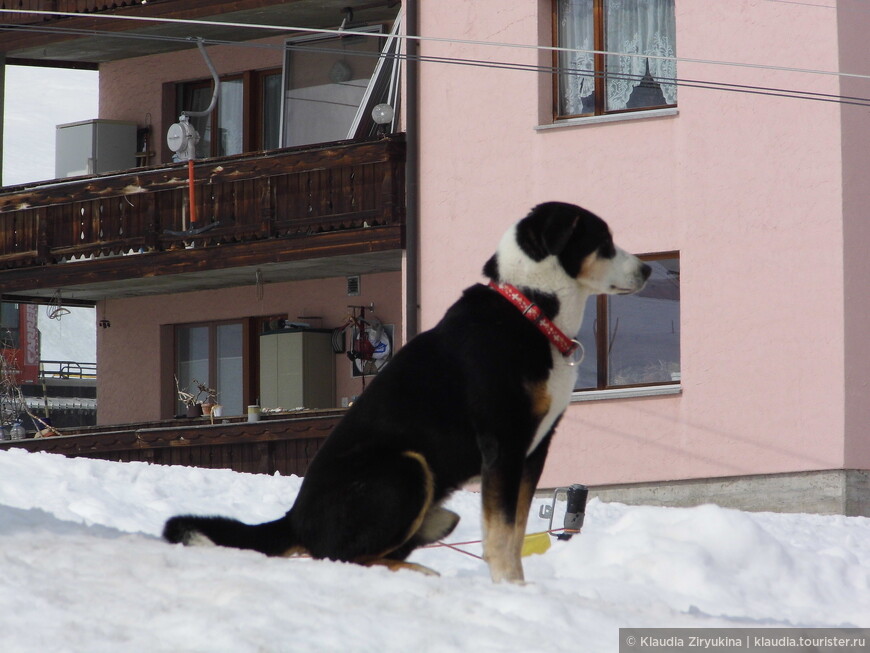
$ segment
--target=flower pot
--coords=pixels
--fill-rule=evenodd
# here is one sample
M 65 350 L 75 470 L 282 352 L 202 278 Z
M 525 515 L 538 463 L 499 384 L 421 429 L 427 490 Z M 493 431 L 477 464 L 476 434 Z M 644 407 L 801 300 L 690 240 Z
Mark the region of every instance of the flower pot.
M 195 404 L 187 407 L 187 417 L 197 417 L 202 416 L 203 412 L 202 404 Z

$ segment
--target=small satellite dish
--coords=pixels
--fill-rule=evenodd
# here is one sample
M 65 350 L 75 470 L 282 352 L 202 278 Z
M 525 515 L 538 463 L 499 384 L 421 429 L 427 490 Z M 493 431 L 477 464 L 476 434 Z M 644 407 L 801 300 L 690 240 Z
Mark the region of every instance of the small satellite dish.
M 195 148 L 200 139 L 200 137 L 196 130 L 190 123 L 186 115 L 182 115 L 177 123 L 170 126 L 167 132 L 167 146 L 175 153 L 173 159 L 177 161 L 185 161 L 196 158 Z

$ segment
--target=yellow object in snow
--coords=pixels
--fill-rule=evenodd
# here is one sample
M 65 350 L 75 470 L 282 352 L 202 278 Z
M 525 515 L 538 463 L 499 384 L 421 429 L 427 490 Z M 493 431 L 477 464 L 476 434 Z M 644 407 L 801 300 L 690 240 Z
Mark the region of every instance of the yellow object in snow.
M 522 548 L 521 554 L 523 557 L 535 554 L 543 554 L 551 547 L 551 538 L 549 533 L 545 532 L 538 533 L 532 533 L 525 536 Z

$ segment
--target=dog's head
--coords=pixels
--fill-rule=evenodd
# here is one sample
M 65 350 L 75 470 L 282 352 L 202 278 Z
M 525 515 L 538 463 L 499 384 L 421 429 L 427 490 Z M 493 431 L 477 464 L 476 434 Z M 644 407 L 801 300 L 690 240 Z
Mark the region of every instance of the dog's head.
M 631 254 L 616 246 L 606 223 L 596 215 L 576 205 L 558 202 L 548 202 L 537 206 L 523 219 L 506 232 L 500 243 L 496 253 L 484 266 L 484 274 L 495 281 L 553 292 L 573 281 L 589 294 L 625 294 L 640 291 L 650 274 L 650 267 Z

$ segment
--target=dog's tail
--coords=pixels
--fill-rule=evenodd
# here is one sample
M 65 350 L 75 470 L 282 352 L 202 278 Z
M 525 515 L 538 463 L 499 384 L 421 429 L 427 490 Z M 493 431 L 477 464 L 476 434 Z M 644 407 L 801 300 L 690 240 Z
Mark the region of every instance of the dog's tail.
M 278 520 L 261 524 L 251 525 L 227 517 L 181 516 L 172 517 L 166 522 L 162 536 L 171 543 L 179 543 L 187 545 L 211 544 L 228 547 L 254 550 L 270 556 L 278 556 L 291 554 L 296 546 L 288 514 Z

